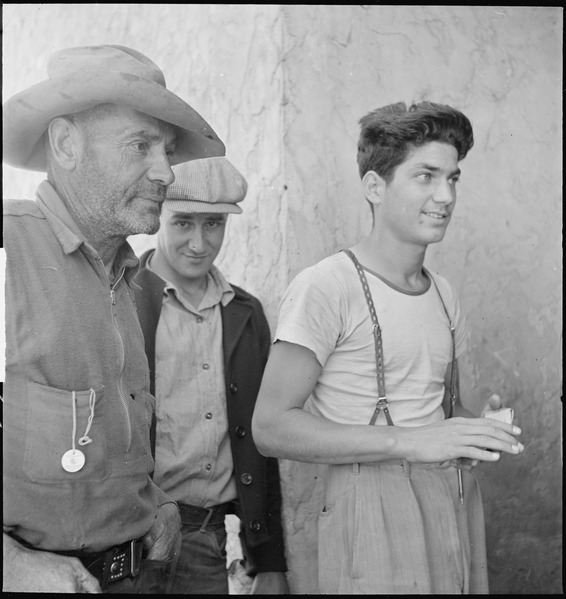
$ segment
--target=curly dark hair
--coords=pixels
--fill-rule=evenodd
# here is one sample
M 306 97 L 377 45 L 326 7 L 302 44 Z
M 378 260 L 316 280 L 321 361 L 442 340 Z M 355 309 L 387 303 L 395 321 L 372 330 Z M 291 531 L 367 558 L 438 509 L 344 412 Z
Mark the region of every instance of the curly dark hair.
M 473 145 L 473 133 L 471 123 L 465 115 L 450 106 L 428 102 L 413 104 L 408 108 L 403 101 L 374 110 L 359 120 L 361 130 L 358 145 L 357 159 L 360 177 L 364 176 L 368 171 L 373 170 L 388 183 L 393 179 L 395 169 L 404 162 L 412 149 L 433 141 L 448 143 L 456 148 L 459 162 L 465 157 Z

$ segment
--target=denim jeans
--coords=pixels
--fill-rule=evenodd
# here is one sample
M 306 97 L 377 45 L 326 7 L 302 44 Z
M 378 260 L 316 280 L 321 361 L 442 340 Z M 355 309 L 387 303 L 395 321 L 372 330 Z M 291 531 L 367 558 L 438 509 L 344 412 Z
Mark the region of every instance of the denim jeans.
M 183 594 L 229 594 L 226 549 L 227 535 L 224 521 L 209 524 L 203 533 L 197 525 L 183 524 L 181 529 L 182 541 L 180 554 L 166 587 L 160 591 L 164 593 Z

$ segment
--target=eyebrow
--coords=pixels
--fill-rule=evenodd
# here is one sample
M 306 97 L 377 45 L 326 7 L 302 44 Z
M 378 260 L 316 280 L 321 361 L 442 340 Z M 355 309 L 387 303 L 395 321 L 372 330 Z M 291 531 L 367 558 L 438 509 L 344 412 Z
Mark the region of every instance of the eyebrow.
M 142 129 L 125 134 L 125 139 L 141 138 L 147 141 L 154 142 L 158 142 L 163 138 L 167 139 L 169 131 L 164 134 L 154 133 L 147 132 L 149 131 Z M 171 140 L 166 143 L 170 144 L 176 144 L 178 139 L 178 135 L 173 131 L 171 135 Z
M 425 163 L 421 163 L 414 165 L 413 169 L 416 170 L 420 169 L 424 169 L 428 170 L 432 172 L 440 172 L 441 170 L 440 168 L 435 166 L 429 165 Z M 450 178 L 451 177 L 462 174 L 460 168 L 458 168 L 449 174 Z

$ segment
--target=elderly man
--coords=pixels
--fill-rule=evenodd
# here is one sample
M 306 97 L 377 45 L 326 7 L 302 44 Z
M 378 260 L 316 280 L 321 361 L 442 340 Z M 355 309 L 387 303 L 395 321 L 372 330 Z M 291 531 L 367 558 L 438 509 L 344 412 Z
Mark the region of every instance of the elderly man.
M 87 592 L 148 592 L 178 547 L 180 520 L 176 503 L 153 483 L 149 430 L 154 401 L 149 392 L 149 370 L 133 299 L 132 280 L 139 262 L 125 239 L 131 234 L 156 232 L 167 186 L 175 180 L 171 165 L 193 159 L 224 154 L 224 146 L 207 123 L 186 103 L 166 89 L 162 71 L 144 55 L 125 47 L 108 45 L 66 49 L 53 55 L 48 64 L 48 79 L 8 99 L 3 110 L 4 162 L 20 168 L 47 172 L 47 180 L 39 185 L 36 201 L 4 201 L 4 237 L 6 252 L 6 372 L 4 418 L 4 591 Z
M 244 178 L 224 156 L 188 162 L 174 167 L 176 179 L 168 190 L 155 249 L 144 253 L 136 281 L 142 289 L 136 291 L 136 301 L 144 334 L 157 410 L 154 481 L 179 504 L 182 522 L 182 546 L 179 559 L 169 582 L 173 593 L 192 594 L 228 594 L 225 545 L 227 538 L 224 522 L 226 513 L 237 513 L 242 523 L 240 536 L 247 572 L 254 577 L 252 593 L 284 593 L 288 591 L 285 575 L 286 567 L 281 519 L 281 494 L 277 459 L 260 456 L 251 437 L 251 419 L 270 345 L 269 328 L 260 302 L 244 290 L 228 283 L 214 262 L 222 246 L 229 215 L 243 212 L 238 205 L 246 196 L 247 184 Z

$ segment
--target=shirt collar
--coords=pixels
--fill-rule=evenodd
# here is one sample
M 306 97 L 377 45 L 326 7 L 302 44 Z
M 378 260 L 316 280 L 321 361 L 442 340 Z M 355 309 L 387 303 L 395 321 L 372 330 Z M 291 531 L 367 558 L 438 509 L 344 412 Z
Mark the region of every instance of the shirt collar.
M 36 193 L 36 202 L 51 227 L 65 254 L 71 254 L 84 245 L 84 251 L 97 260 L 100 255 L 86 239 L 73 219 L 67 207 L 57 192 L 49 182 L 45 180 L 38 187 Z M 139 261 L 130 245 L 126 241 L 118 250 L 114 262 L 116 269 L 127 268 L 126 278 L 129 282 L 136 273 L 130 270 L 137 267 Z
M 207 275 L 207 289 L 199 307 L 196 309 L 201 310 L 213 307 L 220 303 L 222 306 L 226 306 L 234 298 L 235 293 L 231 285 L 216 266 L 213 264 Z M 159 277 L 165 282 L 164 294 L 168 295 L 172 293 L 178 298 L 182 297 L 177 286 L 160 275 L 152 268 L 151 264 L 154 251 L 147 258 L 145 267 Z

